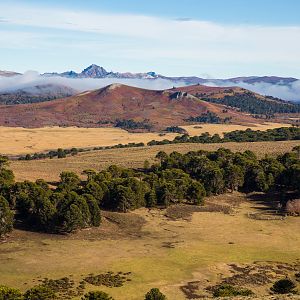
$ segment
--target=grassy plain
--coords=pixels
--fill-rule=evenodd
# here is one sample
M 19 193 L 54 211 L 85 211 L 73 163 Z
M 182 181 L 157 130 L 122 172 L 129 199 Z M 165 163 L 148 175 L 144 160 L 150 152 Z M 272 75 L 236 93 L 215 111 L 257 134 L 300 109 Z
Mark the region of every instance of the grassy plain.
M 131 133 L 119 128 L 89 128 L 67 127 L 46 127 L 33 129 L 16 127 L 0 127 L 0 154 L 15 155 L 55 150 L 58 148 L 70 148 L 74 147 L 81 148 L 89 148 L 99 146 L 110 146 L 118 144 L 127 144 L 131 142 L 144 142 L 145 144 L 151 140 L 161 140 L 166 139 L 173 140 L 177 134 L 172 133 L 168 133 L 162 136 L 158 133 Z M 286 126 L 290 125 L 279 123 L 266 123 L 264 124 L 252 124 L 248 126 L 225 124 L 202 124 L 198 126 L 192 125 L 182 127 L 187 130 L 190 135 L 199 135 L 204 132 L 208 132 L 212 134 L 217 133 L 221 135 L 225 132 L 236 130 L 242 130 L 249 127 L 255 130 L 263 130 Z
M 37 279 L 46 277 L 54 279 L 70 275 L 78 283 L 84 276 L 90 273 L 98 274 L 109 271 L 120 272 L 132 272 L 131 281 L 119 288 L 95 287 L 87 285 L 88 290 L 103 290 L 114 296 L 116 300 L 141 300 L 146 291 L 153 287 L 159 287 L 170 300 L 192 299 L 183 293 L 182 288 L 192 281 L 196 286 L 195 294 L 206 295 L 205 287 L 218 283 L 221 279 L 232 275 L 229 264 L 252 264 L 256 261 L 264 262 L 268 261 L 273 265 L 285 263 L 293 264 L 299 259 L 300 239 L 299 227 L 300 219 L 291 217 L 283 220 L 260 221 L 248 218 L 246 213 L 262 211 L 265 207 L 260 203 L 248 199 L 242 194 L 235 193 L 212 198 L 208 200 L 233 206 L 234 213 L 228 214 L 213 212 L 197 212 L 184 219 L 171 219 L 166 216 L 166 211 L 141 209 L 128 214 L 104 213 L 103 224 L 99 229 L 90 229 L 68 236 L 56 236 L 15 230 L 5 244 L 0 244 L 0 283 L 25 289 L 38 283 Z M 267 294 L 270 284 L 261 286 L 249 284 L 247 285 L 259 295 Z
M 190 136 L 193 136 L 200 135 L 203 133 L 208 132 L 212 135 L 214 134 L 218 134 L 222 137 L 224 133 L 233 131 L 238 130 L 244 130 L 248 128 L 250 128 L 253 130 L 259 130 L 264 131 L 269 129 L 273 129 L 281 127 L 290 127 L 290 125 L 291 124 L 266 122 L 267 123 L 257 124 L 242 125 L 234 124 L 202 124 L 194 125 L 180 126 L 183 128 L 187 131 Z
M 10 167 L 13 170 L 18 181 L 29 180 L 35 180 L 39 178 L 43 178 L 48 181 L 54 181 L 58 179 L 61 172 L 66 170 L 73 171 L 79 174 L 86 169 L 91 169 L 100 170 L 114 164 L 125 167 L 142 167 L 145 160 L 147 160 L 151 163 L 154 162 L 155 155 L 162 150 L 168 152 L 177 151 L 181 153 L 185 153 L 189 151 L 206 150 L 211 151 L 216 150 L 221 147 L 227 148 L 233 151 L 241 151 L 250 150 L 255 152 L 260 157 L 267 155 L 276 155 L 290 151 L 295 146 L 300 144 L 300 141 L 284 141 L 280 142 L 266 142 L 244 143 L 239 143 L 193 144 L 181 144 L 159 145 L 150 147 L 132 148 L 104 150 L 87 152 L 81 153 L 76 156 L 59 159 L 51 159 L 27 161 L 12 161 Z

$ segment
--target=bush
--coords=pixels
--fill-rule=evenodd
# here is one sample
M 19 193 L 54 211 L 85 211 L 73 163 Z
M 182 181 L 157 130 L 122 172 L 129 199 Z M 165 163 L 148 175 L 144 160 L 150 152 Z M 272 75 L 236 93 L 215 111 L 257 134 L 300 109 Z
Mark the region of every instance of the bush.
M 101 291 L 92 291 L 84 295 L 81 299 L 84 300 L 115 300 L 106 293 Z
M 0 300 L 19 300 L 23 299 L 20 291 L 16 289 L 7 287 L 5 286 L 0 286 Z
M 26 291 L 24 295 L 24 300 L 51 300 L 56 298 L 56 296 L 53 290 L 52 290 L 47 287 L 41 285 L 32 288 Z
M 167 299 L 165 295 L 161 293 L 159 289 L 157 288 L 152 288 L 145 296 L 145 300 L 165 300 Z
M 296 284 L 291 280 L 287 278 L 286 279 L 282 279 L 275 282 L 273 286 L 271 287 L 271 291 L 277 294 L 282 294 L 295 293 Z
M 227 284 L 223 284 L 223 285 L 218 286 L 215 290 L 213 294 L 214 297 L 223 297 L 240 296 L 250 296 L 254 294 L 251 290 L 242 288 L 237 288 L 231 285 Z

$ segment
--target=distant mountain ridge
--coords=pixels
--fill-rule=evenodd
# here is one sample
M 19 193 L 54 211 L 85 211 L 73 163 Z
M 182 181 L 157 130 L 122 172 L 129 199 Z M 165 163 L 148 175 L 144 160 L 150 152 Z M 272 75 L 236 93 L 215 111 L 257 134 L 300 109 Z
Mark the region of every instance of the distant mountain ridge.
M 176 82 L 183 82 L 190 85 L 197 84 L 213 83 L 217 85 L 222 84 L 228 82 L 233 82 L 235 83 L 242 82 L 250 84 L 260 83 L 281 84 L 289 84 L 298 80 L 297 78 L 289 77 L 267 76 L 257 76 L 239 77 L 224 79 L 208 79 L 195 76 L 184 76 L 178 77 L 166 76 L 158 74 L 152 71 L 143 73 L 132 73 L 128 72 L 122 73 L 118 72 L 108 71 L 104 68 L 95 64 L 92 64 L 81 72 L 77 73 L 74 71 L 68 71 L 61 73 L 46 73 L 42 75 L 47 76 L 58 76 L 70 78 L 111 78 L 134 79 L 164 79 Z

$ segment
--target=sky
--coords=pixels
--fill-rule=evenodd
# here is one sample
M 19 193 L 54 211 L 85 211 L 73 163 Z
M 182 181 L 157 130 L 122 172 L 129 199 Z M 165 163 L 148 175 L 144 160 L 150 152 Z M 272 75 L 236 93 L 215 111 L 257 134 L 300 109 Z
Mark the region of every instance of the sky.
M 225 78 L 255 75 L 273 75 L 300 78 L 300 0 L 294 0 L 172 0 L 59 0 L 29 1 L 0 0 L 0 70 L 11 70 L 21 72 L 32 70 L 40 72 L 61 72 L 69 70 L 79 71 L 91 64 L 101 65 L 109 71 L 130 72 L 146 72 L 151 71 L 170 76 L 198 76 L 206 78 Z

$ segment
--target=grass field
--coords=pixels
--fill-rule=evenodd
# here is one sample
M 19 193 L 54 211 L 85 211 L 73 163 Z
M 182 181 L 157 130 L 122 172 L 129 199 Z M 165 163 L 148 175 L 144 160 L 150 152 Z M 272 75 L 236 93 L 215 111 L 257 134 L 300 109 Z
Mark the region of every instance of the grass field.
M 161 140 L 166 139 L 173 140 L 177 134 L 172 133 L 168 133 L 162 136 L 158 133 L 130 133 L 119 128 L 103 128 L 53 127 L 48 127 L 32 129 L 16 127 L 0 127 L 0 154 L 15 155 L 55 150 L 58 148 L 70 148 L 74 147 L 81 148 L 89 148 L 97 146 L 110 146 L 120 144 L 127 144 L 131 142 L 142 142 L 146 143 L 152 140 Z M 201 126 L 182 126 L 187 130 L 190 135 L 199 135 L 204 132 L 208 132 L 212 134 L 217 133 L 221 135 L 225 132 L 236 130 L 242 130 L 248 128 L 248 126 L 227 124 L 201 124 Z M 255 130 L 266 130 L 290 125 L 278 123 L 266 123 L 264 124 L 251 124 L 249 127 Z
M 196 125 L 180 126 L 183 128 L 187 131 L 190 136 L 193 136 L 200 135 L 203 133 L 208 132 L 212 135 L 214 134 L 218 134 L 222 137 L 224 133 L 233 131 L 238 130 L 244 130 L 248 128 L 250 128 L 253 130 L 259 130 L 264 131 L 269 129 L 273 129 L 281 127 L 290 127 L 290 124 L 279 123 L 275 123 L 267 122 L 268 123 L 258 124 L 252 124 L 248 126 L 247 125 L 225 124 L 227 125 L 221 124 L 202 124 Z
M 79 174 L 86 169 L 92 169 L 99 170 L 107 167 L 112 164 L 114 164 L 125 167 L 142 167 L 145 160 L 149 160 L 150 162 L 154 162 L 155 155 L 162 150 L 168 153 L 175 151 L 185 153 L 189 151 L 206 150 L 212 151 L 222 147 L 227 148 L 233 151 L 241 151 L 250 150 L 255 152 L 260 157 L 267 155 L 275 155 L 290 151 L 295 146 L 300 144 L 300 141 L 284 141 L 280 142 L 266 142 L 244 143 L 202 144 L 182 144 L 160 145 L 149 147 L 118 149 L 95 151 L 81 153 L 76 156 L 63 159 L 51 159 L 27 161 L 12 161 L 10 167 L 13 170 L 18 181 L 29 180 L 35 180 L 39 178 L 43 178 L 49 181 L 54 181 L 58 179 L 61 172 L 66 170 L 73 171 Z
M 300 257 L 300 234 L 299 229 L 300 219 L 290 217 L 283 220 L 258 221 L 248 218 L 246 213 L 263 211 L 265 206 L 259 202 L 247 199 L 243 194 L 233 193 L 212 198 L 208 200 L 232 206 L 234 213 L 228 214 L 213 212 L 197 212 L 184 218 L 167 218 L 165 210 L 152 210 L 142 209 L 126 214 L 104 213 L 103 224 L 100 228 L 87 230 L 68 236 L 56 236 L 15 230 L 5 244 L 0 244 L 0 284 L 18 287 L 24 290 L 33 285 L 38 284 L 38 279 L 46 277 L 54 279 L 65 276 L 69 276 L 78 282 L 89 273 L 97 274 L 109 271 L 118 272 L 131 272 L 130 281 L 120 288 L 94 287 L 87 284 L 87 290 L 101 289 L 114 296 L 116 300 L 141 300 L 146 292 L 153 287 L 159 287 L 170 300 L 179 300 L 188 299 L 186 287 L 193 283 L 196 295 L 206 295 L 205 288 L 220 282 L 221 278 L 233 276 L 230 264 L 236 264 L 243 267 L 247 264 L 253 265 L 255 260 L 273 267 L 281 266 L 281 276 L 270 269 L 268 276 L 283 277 L 289 272 L 282 268 L 283 263 L 295 264 Z M 259 295 L 267 294 L 271 283 L 261 285 L 245 284 Z M 249 275 L 241 274 L 242 278 Z

